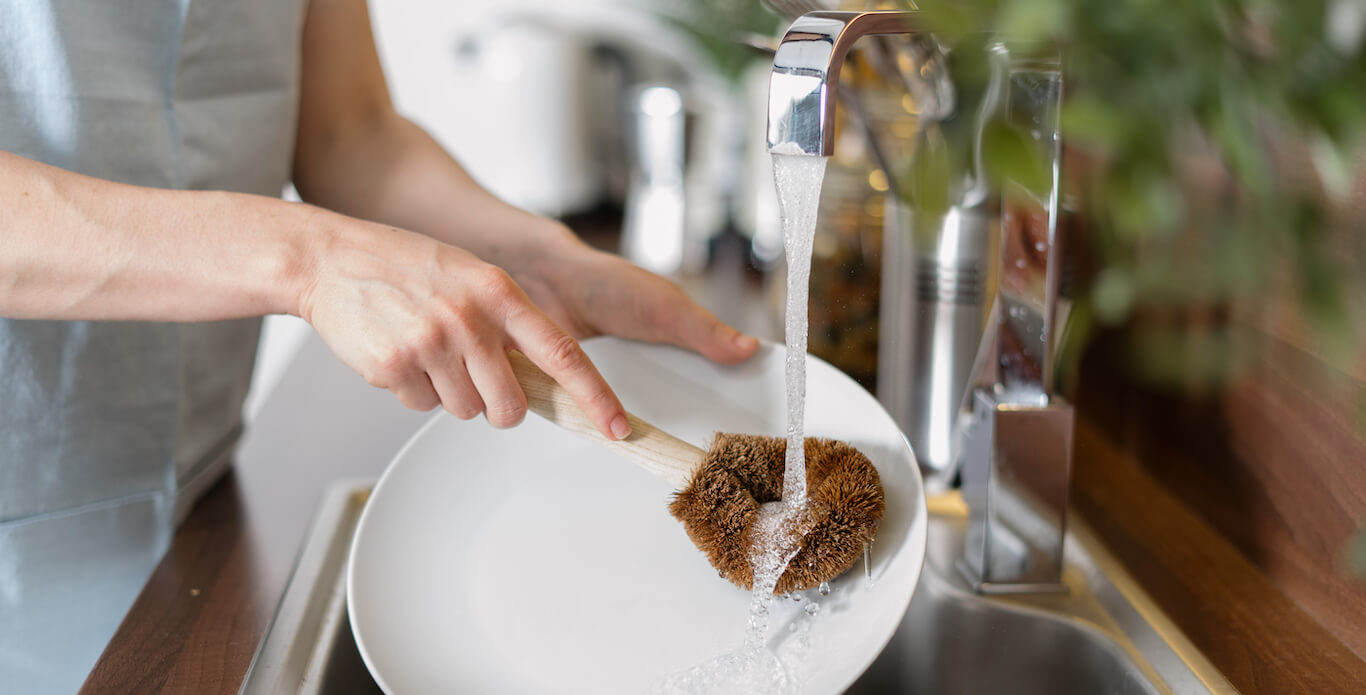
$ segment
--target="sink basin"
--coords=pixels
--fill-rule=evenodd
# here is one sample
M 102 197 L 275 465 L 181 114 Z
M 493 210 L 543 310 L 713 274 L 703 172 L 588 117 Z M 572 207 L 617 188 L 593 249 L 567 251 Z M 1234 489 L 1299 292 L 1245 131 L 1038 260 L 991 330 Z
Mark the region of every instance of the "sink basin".
M 966 527 L 966 512 L 955 494 L 931 498 L 927 560 L 912 603 L 890 644 L 846 694 L 929 693 L 940 695 L 1009 693 L 1015 695 L 1084 693 L 1090 695 L 1229 693 L 1236 692 L 1169 622 L 1082 525 L 1074 520 L 1066 540 L 1064 580 L 1068 594 L 1000 597 L 977 596 L 954 569 Z M 286 592 L 240 691 L 245 695 L 286 692 L 303 694 L 378 693 L 355 647 L 345 609 L 342 569 L 355 523 L 370 488 L 369 480 L 334 485 L 326 494 Z
M 1236 690 L 1172 626 L 1118 565 L 1075 520 L 1066 540 L 1064 579 L 1067 594 L 993 597 L 977 595 L 954 567 L 963 549 L 967 512 L 955 495 L 932 498 L 926 563 L 916 594 L 898 631 L 880 656 L 846 693 L 853 695 L 892 693 L 952 695 L 1007 692 L 1017 695 L 1208 693 L 1232 693 Z

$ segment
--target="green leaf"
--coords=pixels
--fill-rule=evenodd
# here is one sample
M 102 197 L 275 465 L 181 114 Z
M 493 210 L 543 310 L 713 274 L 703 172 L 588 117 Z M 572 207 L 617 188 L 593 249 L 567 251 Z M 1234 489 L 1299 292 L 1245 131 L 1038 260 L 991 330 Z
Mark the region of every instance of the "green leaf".
M 1134 283 L 1128 272 L 1119 267 L 1111 267 L 1101 271 L 1096 280 L 1092 292 L 1092 301 L 1096 315 L 1101 321 L 1113 324 L 1125 319 L 1132 308 L 1135 295 Z
M 985 128 L 982 137 L 984 157 L 992 180 L 1018 183 L 1035 195 L 1041 197 L 1046 196 L 1051 189 L 1053 181 L 1052 172 L 1047 165 L 1042 145 L 1036 142 L 1022 129 L 1001 120 L 992 120 Z
M 896 0 L 904 9 L 919 9 L 927 27 L 943 40 L 951 44 L 955 43 L 964 36 L 981 31 L 982 27 L 989 26 L 991 19 L 998 11 L 1002 0 L 979 0 L 975 2 L 964 2 L 958 0 Z
M 1067 31 L 1069 15 L 1069 5 L 1074 4 L 1066 0 L 1007 0 L 1001 8 L 997 23 L 999 33 L 1013 40 L 1025 42 L 1042 41 L 1065 35 Z
M 950 207 L 950 182 L 955 173 L 950 164 L 949 148 L 938 128 L 932 127 L 925 130 L 911 162 L 909 173 L 904 179 L 908 189 L 905 197 L 911 202 L 918 214 L 930 217 L 942 215 Z
M 1083 94 L 1064 104 L 1061 113 L 1061 127 L 1067 142 L 1080 146 L 1104 150 L 1116 149 L 1122 146 L 1127 136 L 1128 122 L 1108 104 L 1093 96 Z
M 1317 174 L 1327 193 L 1339 201 L 1344 201 L 1352 194 L 1353 174 L 1348 153 L 1337 147 L 1324 132 L 1309 136 L 1311 145 L 1310 149 L 1311 159 Z

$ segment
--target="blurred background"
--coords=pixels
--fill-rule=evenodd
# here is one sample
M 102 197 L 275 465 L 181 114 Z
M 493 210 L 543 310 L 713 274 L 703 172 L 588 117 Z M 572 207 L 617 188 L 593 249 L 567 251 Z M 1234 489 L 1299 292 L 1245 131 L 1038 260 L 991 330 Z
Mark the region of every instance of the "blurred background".
M 846 67 L 835 149 L 822 192 L 811 287 L 811 351 L 853 376 L 895 410 L 922 458 L 932 469 L 949 465 L 917 429 L 915 399 L 933 374 L 953 376 L 936 409 L 955 412 L 999 285 L 1012 282 L 1000 259 L 1033 262 L 1041 210 L 974 193 L 977 183 L 1015 181 L 1028 190 L 1043 170 L 1062 172 L 1051 217 L 1062 252 L 1056 387 L 1078 407 L 1078 416 L 1197 514 L 1293 600 L 1359 655 L 1366 654 L 1366 589 L 1366 542 L 1358 531 L 1366 520 L 1366 181 L 1362 132 L 1366 121 L 1366 2 L 1359 0 L 1154 2 L 1143 0 L 928 0 L 918 5 L 937 42 L 916 54 L 892 43 L 860 51 Z M 589 241 L 675 279 L 725 319 L 762 337 L 781 340 L 784 264 L 764 131 L 771 50 L 794 15 L 808 9 L 906 9 L 911 2 L 709 0 L 684 3 L 644 0 L 386 0 L 370 4 L 382 60 L 397 107 L 448 147 L 487 188 L 520 207 L 565 220 Z M 992 100 L 993 87 L 992 42 L 1010 36 L 1012 55 L 1039 60 L 1030 75 L 1056 75 L 1058 106 L 1049 123 L 1021 122 Z M 308 329 L 299 322 L 275 317 L 269 321 L 252 404 L 260 404 Z M 951 213 L 967 221 L 950 244 L 927 220 Z M 952 346 L 931 360 L 919 345 L 932 338 Z M 937 93 L 934 70 L 953 74 L 950 91 Z M 1079 465 L 1074 485 L 1087 485 L 1088 470 Z

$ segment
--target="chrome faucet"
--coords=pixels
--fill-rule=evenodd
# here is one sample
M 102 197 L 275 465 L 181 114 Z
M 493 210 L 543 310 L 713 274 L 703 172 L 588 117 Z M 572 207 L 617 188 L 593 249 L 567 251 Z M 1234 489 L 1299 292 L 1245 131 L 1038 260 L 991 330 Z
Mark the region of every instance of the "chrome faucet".
M 1060 134 L 1057 126 L 1062 77 L 1057 63 L 1011 60 L 1004 43 L 991 44 L 1003 74 L 981 106 L 978 128 L 1002 107 L 1006 119 L 1032 136 L 1050 170 L 1046 190 L 1028 190 L 1015 183 L 987 192 L 980 170 L 933 232 L 939 238 L 938 261 L 943 264 L 946 243 L 955 257 L 971 249 L 985 266 L 986 215 L 1000 199 L 1003 236 L 999 281 L 979 350 L 970 330 L 966 352 L 977 354 L 976 366 L 969 371 L 964 354 L 943 355 L 947 346 L 961 353 L 963 324 L 980 325 L 977 315 L 930 319 L 908 290 L 917 284 L 905 279 L 912 266 L 926 259 L 895 258 L 897 244 L 884 245 L 883 330 L 903 344 L 880 349 L 879 372 L 888 368 L 886 357 L 918 349 L 926 379 L 957 384 L 932 402 L 907 400 L 913 410 L 933 407 L 937 422 L 953 422 L 954 451 L 929 467 L 947 479 L 961 469 L 963 493 L 971 510 L 968 540 L 958 568 L 982 593 L 1019 593 L 1061 590 L 1061 569 L 1071 463 L 1073 408 L 1052 390 L 1061 247 L 1057 237 Z M 919 27 L 916 12 L 811 12 L 796 19 L 777 46 L 770 81 L 766 145 L 773 154 L 831 156 L 840 71 L 853 44 L 865 36 L 905 35 L 921 46 L 922 69 L 911 72 L 934 80 L 906 80 L 913 97 L 929 106 L 930 121 L 954 109 L 952 85 L 933 37 Z M 887 319 L 892 314 L 912 315 L 918 335 L 909 339 Z M 916 428 L 892 412 L 909 436 Z M 889 230 L 890 240 L 907 230 Z M 903 364 L 897 379 L 910 371 Z
M 1024 593 L 1066 591 L 1061 575 L 1069 493 L 1074 421 L 1073 407 L 1054 392 L 1054 364 L 1059 335 L 1063 240 L 1058 235 L 1061 136 L 1058 125 L 1063 83 L 1058 61 L 1011 62 L 1005 98 L 1005 120 L 1030 136 L 1047 168 L 1041 185 L 1033 191 L 1018 183 L 1006 182 L 1002 200 L 1000 272 L 994 305 L 983 347 L 982 371 L 976 379 L 985 386 L 974 389 L 959 454 L 963 496 L 971 509 L 966 548 L 958 569 L 981 593 Z
M 798 17 L 784 35 L 775 52 L 770 80 L 767 142 L 770 152 L 777 154 L 828 156 L 833 152 L 834 121 L 840 72 L 849 50 L 856 41 L 866 36 L 911 34 L 918 31 L 914 23 L 916 13 L 911 11 L 867 12 L 817 11 Z
M 903 169 L 886 162 L 879 139 L 891 134 L 875 132 L 871 120 L 859 111 L 860 100 L 839 85 L 840 71 L 853 44 L 866 38 L 857 49 L 886 76 L 902 83 L 915 106 L 917 128 L 943 141 L 946 126 L 973 138 L 973 167 L 950 183 L 949 207 L 936 217 L 912 214 L 897 196 L 889 196 L 883 237 L 877 394 L 914 448 L 922 468 L 950 480 L 957 451 L 958 416 L 982 333 L 989 266 L 990 213 L 995 209 L 980 162 L 980 139 L 988 118 L 997 111 L 1004 70 L 998 55 L 988 56 L 993 76 L 983 95 L 960 99 L 947 67 L 947 59 L 936 37 L 920 28 L 916 11 L 894 12 L 814 12 L 798 17 L 777 47 L 771 74 L 767 146 L 774 153 L 831 155 L 836 103 L 865 128 L 870 151 L 893 190 L 903 190 L 897 180 Z

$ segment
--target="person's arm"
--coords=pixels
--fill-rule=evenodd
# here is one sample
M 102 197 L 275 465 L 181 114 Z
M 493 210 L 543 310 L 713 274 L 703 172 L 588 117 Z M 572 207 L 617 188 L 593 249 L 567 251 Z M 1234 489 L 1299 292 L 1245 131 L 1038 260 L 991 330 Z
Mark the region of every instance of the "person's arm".
M 679 345 L 726 364 L 741 361 L 757 350 L 757 341 L 728 326 L 689 299 L 677 286 L 618 257 L 592 250 L 559 223 L 514 208 L 485 191 L 427 133 L 394 111 L 374 45 L 365 0 L 313 0 L 309 7 L 304 36 L 302 95 L 294 171 L 295 183 L 303 199 L 356 216 L 399 226 L 457 245 L 508 271 L 544 312 L 577 338 L 604 333 Z
M 87 177 L 0 151 L 0 316 L 25 319 L 205 321 L 274 313 L 295 314 L 310 322 L 338 356 L 375 386 L 392 390 L 406 406 L 425 410 L 441 405 L 463 419 L 484 412 L 493 426 L 512 426 L 523 417 L 526 403 L 507 366 L 506 350 L 517 348 L 568 389 L 604 435 L 622 437 L 629 429 L 620 403 L 575 341 L 539 310 L 505 272 L 467 252 L 414 233 L 276 199 L 231 193 L 171 191 L 118 184 Z
M 171 191 L 118 184 L 77 174 L 0 151 L 0 316 L 27 319 L 55 319 L 203 321 L 276 313 L 296 313 L 311 261 L 308 238 L 327 214 L 314 208 L 262 197 L 212 192 Z

